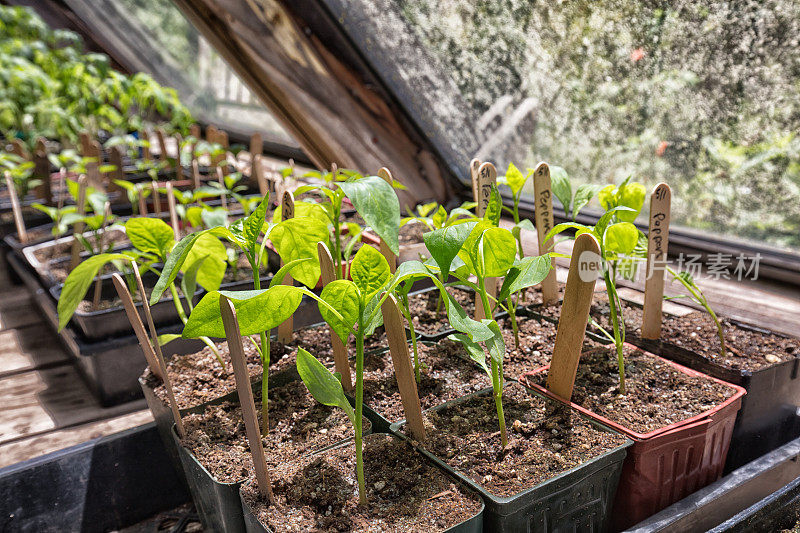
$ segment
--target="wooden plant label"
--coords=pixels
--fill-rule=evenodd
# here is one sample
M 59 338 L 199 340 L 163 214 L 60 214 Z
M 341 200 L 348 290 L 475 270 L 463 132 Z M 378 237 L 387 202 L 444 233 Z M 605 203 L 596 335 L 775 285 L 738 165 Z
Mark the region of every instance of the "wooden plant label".
M 47 156 L 47 150 L 44 138 L 40 137 L 36 141 L 32 158 L 34 165 L 33 176 L 41 180 L 41 184 L 36 187 L 35 192 L 37 197 L 43 200 L 46 205 L 53 205 L 52 187 L 51 189 L 52 182 L 50 174 L 50 165 Z
M 220 197 L 221 201 L 221 205 L 223 209 L 227 209 L 227 194 L 225 191 L 225 184 L 224 175 L 223 171 L 221 167 L 216 167 L 217 179 L 221 189 Z
M 84 226 L 84 222 L 78 221 L 73 226 L 73 240 L 71 246 L 70 270 L 72 270 L 80 263 L 80 243 L 77 236 L 82 234 Z M 77 202 L 76 204 L 77 214 L 84 217 L 85 213 L 87 179 L 85 175 L 80 175 L 78 179 L 78 185 L 79 185 Z
M 161 198 L 157 181 L 151 181 L 150 186 L 152 191 L 154 211 L 154 214 L 159 215 L 161 214 L 162 210 L 161 202 Z
M 139 216 L 147 216 L 148 212 L 146 200 L 144 193 L 145 189 L 141 183 L 135 185 L 137 191 L 139 212 Z
M 166 141 L 166 137 L 163 129 L 158 126 L 155 130 L 156 137 L 159 147 L 159 161 L 167 163 L 167 168 L 171 167 L 168 162 L 168 155 Z
M 546 385 L 548 390 L 568 402 L 571 397 L 587 325 L 596 280 L 602 267 L 599 245 L 596 239 L 590 234 L 581 234 L 575 241 L 557 330 L 557 334 Z
M 352 391 L 353 385 L 347 349 L 338 336 L 331 330 L 330 337 L 333 350 L 335 369 L 342 377 L 342 384 L 345 391 Z M 335 275 L 335 269 L 332 257 L 328 248 L 324 242 L 319 242 L 317 246 L 318 248 L 318 254 L 321 270 L 321 280 L 323 287 L 329 283 L 337 279 Z
M 534 186 L 534 208 L 535 222 L 538 238 L 538 247 L 540 255 L 554 251 L 554 243 L 552 238 L 545 241 L 545 237 L 553 229 L 554 223 L 551 182 L 549 166 L 543 162 L 538 164 L 534 172 L 533 182 Z M 551 257 L 551 270 L 541 284 L 542 296 L 544 305 L 556 304 L 559 296 L 554 262 Z
M 245 425 L 246 433 L 253 461 L 259 492 L 272 503 L 274 499 L 271 486 L 269 471 L 261 438 L 261 434 L 252 391 L 247 363 L 235 309 L 233 305 L 227 297 L 220 295 L 220 309 L 234 371 L 236 385 Z
M 182 173 L 181 169 L 182 163 L 182 148 L 184 141 L 182 135 L 179 133 L 174 133 L 176 134 L 172 137 L 176 147 L 176 156 L 175 161 L 178 167 L 172 166 L 170 168 L 175 168 L 179 171 L 176 174 L 176 179 L 182 179 Z
M 481 164 L 477 173 L 477 180 L 475 183 L 475 189 L 477 193 L 476 202 L 476 215 L 482 219 L 489 205 L 491 194 L 492 186 L 496 184 L 497 175 L 497 171 L 495 167 L 492 163 L 487 162 Z M 475 319 L 479 320 L 486 318 L 480 296 L 481 295 L 475 294 Z M 487 293 L 491 296 L 495 296 L 497 289 L 497 278 L 486 278 L 485 283 Z
M 13 179 L 9 171 L 5 171 L 5 179 L 10 198 L 12 205 L 12 209 L 15 225 L 17 231 L 19 242 L 24 244 L 28 242 L 28 237 L 15 185 L 14 184 Z
M 251 135 L 249 152 L 251 156 L 251 164 L 254 159 L 256 155 L 261 155 L 263 151 L 263 143 L 261 134 L 256 132 Z
M 115 167 L 115 170 L 110 172 L 110 178 L 108 188 L 109 193 L 114 192 L 115 194 L 112 201 L 116 204 L 120 203 L 127 202 L 127 196 L 124 192 L 124 189 L 115 183 L 114 180 L 119 180 L 121 181 L 125 179 L 123 168 L 123 153 L 121 147 L 115 146 L 108 149 L 109 163 Z
M 401 397 L 407 424 L 416 440 L 422 442 L 425 438 L 425 433 L 420 402 L 406 336 L 403 318 L 399 309 L 394 295 L 388 295 L 381 308 L 396 379 Z
M 81 152 L 82 156 L 87 157 L 93 157 L 91 143 L 92 139 L 88 132 L 82 130 L 79 134 L 79 140 L 81 148 Z
M 397 264 L 397 257 L 381 237 L 379 245 L 381 254 L 385 257 L 389 265 L 391 274 L 395 272 Z M 394 182 L 391 172 L 386 167 L 382 167 L 377 174 L 380 177 L 390 185 Z
M 189 131 L 190 136 L 194 137 L 194 139 L 199 140 L 201 139 L 202 135 L 201 128 L 199 124 L 195 123 L 190 126 Z
M 294 217 L 295 209 L 293 196 L 290 191 L 284 191 L 281 202 L 281 220 L 288 220 Z M 286 344 L 292 341 L 294 328 L 293 316 L 291 316 L 278 326 L 278 331 L 277 335 L 278 341 Z M 288 273 L 283 280 L 283 285 L 293 285 L 293 278 Z M 283 266 L 283 260 L 280 265 Z
M 201 178 L 199 168 L 199 164 L 197 160 L 193 159 L 191 163 L 191 171 L 194 189 L 198 189 L 201 185 Z
M 142 159 L 147 160 L 151 160 L 150 143 L 150 136 L 147 130 L 145 128 L 139 132 L 139 138 L 143 143 L 141 149 Z
M 171 224 L 176 240 L 180 240 L 180 229 L 179 220 L 176 207 L 176 201 L 172 183 L 169 181 L 166 182 L 166 192 Z
M 30 160 L 28 152 L 23 142 L 19 139 L 13 139 L 11 142 L 11 152 L 21 158 L 25 160 Z
M 141 317 L 137 311 L 131 295 L 123 279 L 118 273 L 113 273 L 112 278 L 113 282 L 138 341 L 143 351 L 151 372 L 164 383 L 173 417 L 179 437 L 185 436 L 185 431 L 169 377 L 167 373 L 163 357 L 158 357 L 161 353 L 154 327 L 151 329 L 158 354 L 154 349 L 147 335 Z M 143 306 L 150 322 L 152 322 L 146 295 L 143 290 L 137 267 L 135 271 L 139 285 L 139 291 L 142 296 Z
M 667 257 L 671 202 L 671 189 L 666 183 L 661 183 L 654 188 L 650 198 L 650 215 L 648 235 L 648 250 L 641 336 L 647 339 L 659 339 L 661 332 L 663 299 L 665 280 L 665 266 Z
M 269 193 L 269 186 L 267 182 L 263 165 L 262 154 L 257 154 L 252 158 L 251 169 L 251 174 L 257 185 L 262 198 Z
M 472 193 L 473 201 L 477 202 L 478 196 L 478 171 L 482 163 L 482 161 L 476 158 L 473 158 L 470 163 L 469 170 L 472 189 Z

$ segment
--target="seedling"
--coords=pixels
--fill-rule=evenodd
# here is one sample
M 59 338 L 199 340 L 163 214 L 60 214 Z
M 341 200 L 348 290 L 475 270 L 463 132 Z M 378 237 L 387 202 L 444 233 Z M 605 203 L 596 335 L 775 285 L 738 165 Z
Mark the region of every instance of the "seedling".
M 683 285 L 689 294 L 670 298 L 665 296 L 665 299 L 670 299 L 687 297 L 703 307 L 715 323 L 719 340 L 721 345 L 721 356 L 725 357 L 727 353 L 723 327 L 717 315 L 711 307 L 702 291 L 688 271 L 677 272 L 667 265 L 666 270 L 672 277 L 672 281 L 677 281 Z
M 551 238 L 568 229 L 575 229 L 578 234 L 590 233 L 599 241 L 600 255 L 603 262 L 603 277 L 607 291 L 610 309 L 612 332 L 608 331 L 594 321 L 593 325 L 615 345 L 618 362 L 620 384 L 619 388 L 620 394 L 625 394 L 625 376 L 624 357 L 625 327 L 621 300 L 617 291 L 617 277 L 620 273 L 630 278 L 635 275 L 637 264 L 646 257 L 646 237 L 633 223 L 643 206 L 646 190 L 644 186 L 627 178 L 618 186 L 610 185 L 603 188 L 599 194 L 599 201 L 606 211 L 593 227 L 573 222 L 556 225 L 547 237 Z
M 415 221 L 424 225 L 431 231 L 476 218 L 474 214 L 471 210 L 475 208 L 476 202 L 463 202 L 460 206 L 453 209 L 448 213 L 444 206 L 440 205 L 435 202 L 417 205 L 415 213 L 408 209 L 409 216 L 405 217 L 401 221 L 401 227 Z
M 566 215 L 575 221 L 580 211 L 602 190 L 608 190 L 601 185 L 587 183 L 579 185 L 573 192 L 573 185 L 569 176 L 564 168 L 556 166 L 549 166 L 553 194 L 559 199 Z

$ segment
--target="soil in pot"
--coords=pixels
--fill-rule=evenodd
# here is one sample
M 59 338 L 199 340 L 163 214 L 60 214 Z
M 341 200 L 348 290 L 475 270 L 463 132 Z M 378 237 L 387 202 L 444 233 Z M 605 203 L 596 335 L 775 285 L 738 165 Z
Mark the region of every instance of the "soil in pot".
M 520 348 L 516 347 L 510 319 L 504 318 L 497 321 L 503 334 L 506 350 L 506 354 L 503 364 L 503 371 L 505 376 L 512 379 L 517 379 L 524 373 L 546 365 L 550 363 L 557 330 L 557 325 L 550 322 L 517 315 L 517 321 L 519 332 Z
M 507 427 L 508 445 L 502 450 L 495 402 L 491 390 L 435 411 L 424 413 L 426 428 L 426 441 L 420 445 L 496 496 L 510 497 L 593 459 L 625 443 L 626 439 L 620 435 L 603 431 L 571 409 L 527 392 L 524 387 L 516 383 L 510 383 L 503 390 L 503 404 Z
M 662 359 L 651 356 L 631 346 L 625 345 L 625 372 L 626 394 L 620 395 L 616 352 L 613 346 L 605 346 L 587 341 L 589 347 L 582 354 L 573 392 L 572 402 L 635 432 L 645 434 L 698 415 L 722 403 L 736 393 L 735 389 L 707 378 L 683 373 Z M 547 372 L 540 372 L 527 377 L 531 382 L 545 387 Z
M 410 222 L 400 227 L 399 235 L 399 243 L 402 245 L 416 244 L 423 243 L 423 234 L 431 230 L 428 227 L 421 223 L 417 222 Z
M 64 257 L 69 257 L 71 252 L 72 244 L 72 239 L 66 241 L 40 248 L 34 251 L 34 257 L 42 264 Z M 103 242 L 106 247 L 113 243 L 117 247 L 129 244 L 129 240 L 124 231 L 113 229 L 103 236 Z M 94 237 L 90 234 L 89 241 L 94 245 Z M 83 246 L 80 251 L 84 251 Z
M 367 506 L 359 506 L 355 473 L 354 445 L 350 444 L 279 466 L 273 473 L 273 490 L 277 504 L 269 506 L 257 493 L 252 483 L 245 484 L 241 490 L 242 496 L 260 522 L 274 531 L 300 532 L 311 531 L 374 531 L 404 533 L 417 532 L 441 532 L 465 521 L 479 513 L 482 507 L 481 499 L 464 489 L 403 442 L 384 434 L 377 434 L 365 437 L 364 452 L 364 465 Z
M 236 386 L 228 355 L 227 342 L 217 343 L 218 349 L 228 368 L 223 369 L 209 347 L 204 348 L 198 352 L 184 355 L 174 355 L 167 363 L 167 369 L 179 408 L 184 409 L 203 404 L 221 397 L 235 390 Z M 270 375 L 294 368 L 296 360 L 296 347 L 303 346 L 328 367 L 333 367 L 333 357 L 329 330 L 327 326 L 306 328 L 296 331 L 294 341 L 290 346 L 274 341 L 270 342 Z M 262 366 L 260 356 L 252 342 L 244 341 L 244 347 L 251 381 L 262 377 Z M 157 397 L 163 402 L 167 402 L 166 391 L 160 380 L 155 379 L 147 368 L 143 376 L 147 385 L 153 389 Z M 369 349 L 386 344 L 385 334 L 377 334 L 368 339 L 365 348 Z M 355 343 L 352 339 L 349 353 L 355 354 Z M 258 337 L 253 337 L 256 343 L 260 342 Z
M 301 381 L 292 381 L 282 386 L 271 389 L 269 393 L 269 407 L 270 429 L 268 434 L 261 439 L 271 468 L 333 445 L 353 435 L 352 424 L 342 409 L 322 405 L 315 400 Z M 253 471 L 252 460 L 241 409 L 237 402 L 225 402 L 221 404 L 206 407 L 202 413 L 186 415 L 183 419 L 187 436 L 180 441 L 219 483 L 234 483 L 242 481 Z M 261 396 L 259 390 L 254 396 L 261 425 Z M 364 428 L 370 428 L 369 423 L 365 418 Z
M 418 333 L 431 336 L 452 329 L 447 318 L 447 312 L 443 301 L 437 314 L 436 310 L 440 292 L 437 289 L 409 295 L 409 307 L 415 330 Z M 474 316 L 474 301 L 475 297 L 473 292 L 449 286 L 448 290 L 461 305 L 469 316 Z
M 460 397 L 483 389 L 492 384 L 484 371 L 470 360 L 465 359 L 466 353 L 459 343 L 445 339 L 435 344 L 418 344 L 418 352 L 420 360 L 425 366 L 421 368 L 421 382 L 417 384 L 418 393 L 422 409 L 428 409 Z M 405 418 L 401 398 L 398 389 L 391 357 L 388 352 L 370 354 L 365 357 L 364 390 L 364 403 L 391 422 L 396 422 Z

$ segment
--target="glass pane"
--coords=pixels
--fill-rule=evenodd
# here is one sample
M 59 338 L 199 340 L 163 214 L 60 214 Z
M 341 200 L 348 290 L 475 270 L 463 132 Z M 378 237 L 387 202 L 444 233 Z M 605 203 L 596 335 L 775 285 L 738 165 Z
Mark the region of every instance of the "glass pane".
M 153 37 L 154 46 L 143 49 L 142 53 L 161 55 L 160 59 L 172 66 L 175 76 L 174 80 L 158 80 L 177 89 L 184 103 L 200 121 L 243 132 L 260 131 L 268 139 L 294 146 L 298 145 L 272 115 L 245 86 L 234 72 L 188 21 L 170 0 L 117 0 L 120 6 L 141 23 L 142 27 Z
M 468 162 L 474 155 L 497 162 L 501 173 L 509 161 L 532 168 L 539 159 L 565 168 L 575 181 L 605 183 L 631 176 L 651 187 L 662 180 L 673 186 L 675 224 L 800 250 L 800 36 L 800 3 L 790 0 L 734 3 L 703 1 L 674 4 L 615 0 L 560 2 L 437 0 L 326 1 L 354 39 L 377 64 L 376 69 L 418 120 L 455 172 L 465 179 Z M 362 18 L 372 23 L 356 25 Z

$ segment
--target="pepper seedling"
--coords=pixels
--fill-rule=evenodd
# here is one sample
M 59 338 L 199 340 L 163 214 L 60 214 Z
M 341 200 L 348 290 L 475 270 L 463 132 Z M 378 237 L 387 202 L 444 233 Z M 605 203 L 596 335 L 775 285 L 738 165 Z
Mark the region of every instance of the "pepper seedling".
M 685 271 L 678 272 L 667 265 L 666 270 L 672 278 L 672 281 L 678 281 L 686 290 L 688 294 L 672 297 L 665 297 L 666 300 L 687 297 L 692 300 L 704 308 L 714 322 L 717 330 L 717 334 L 721 345 L 721 356 L 725 357 L 727 352 L 723 326 L 717 315 L 711 307 L 702 291 L 690 273 Z
M 607 210 L 593 227 L 575 222 L 557 224 L 546 237 L 551 238 L 568 229 L 576 230 L 577 234 L 590 233 L 598 240 L 603 264 L 603 277 L 608 295 L 610 310 L 612 331 L 610 332 L 592 320 L 592 324 L 615 345 L 618 361 L 620 393 L 625 394 L 625 374 L 624 357 L 625 327 L 621 299 L 617 291 L 617 277 L 620 273 L 632 279 L 635 274 L 638 263 L 646 259 L 647 239 L 633 223 L 643 206 L 646 190 L 642 184 L 630 181 L 630 176 L 618 186 L 608 185 L 600 191 L 598 198 L 602 207 Z

